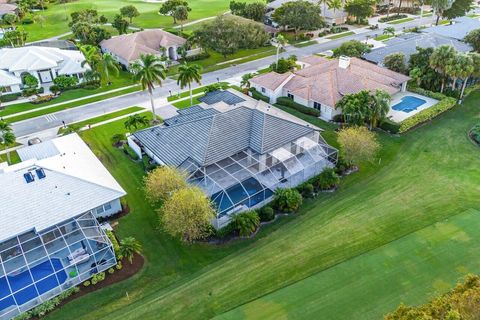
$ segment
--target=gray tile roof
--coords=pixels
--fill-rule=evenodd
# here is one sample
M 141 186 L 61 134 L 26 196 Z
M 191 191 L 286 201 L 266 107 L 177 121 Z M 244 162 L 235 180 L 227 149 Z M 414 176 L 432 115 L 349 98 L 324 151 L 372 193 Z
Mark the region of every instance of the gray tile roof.
M 410 33 L 402 35 L 385 42 L 386 47 L 374 49 L 369 53 L 366 54 L 362 57 L 367 60 L 378 64 L 382 64 L 385 57 L 390 54 L 400 52 L 404 53 L 407 62 L 412 54 L 416 53 L 417 47 L 426 48 L 430 47 L 435 48 L 444 45 L 451 45 L 459 51 L 462 52 L 467 52 L 472 50 L 471 46 L 465 43 L 455 39 L 446 37 L 433 33 L 425 34 Z
M 205 103 L 209 105 L 211 105 L 215 104 L 219 102 L 223 102 L 229 105 L 234 105 L 245 101 L 244 99 L 228 91 L 217 90 L 217 91 L 210 92 L 208 93 L 204 96 L 198 99 L 200 101 Z
M 196 109 L 186 113 L 180 114 L 171 118 L 167 119 L 164 120 L 164 124 L 168 126 L 175 125 L 173 124 L 178 124 L 212 116 L 220 112 L 212 108 L 206 109 L 200 108 L 199 106 L 200 110 Z M 186 109 L 190 109 L 192 108 L 188 108 Z
M 433 33 L 441 35 L 447 37 L 456 39 L 461 40 L 471 31 L 480 28 L 480 18 L 460 17 L 455 19 L 453 24 L 445 25 L 441 25 L 427 28 L 421 31 L 427 33 Z
M 200 111 L 204 110 L 203 109 L 201 106 L 197 105 L 194 105 L 190 107 L 177 110 L 177 113 L 181 115 L 184 115 Z
M 165 164 L 178 166 L 189 157 L 202 166 L 214 163 L 248 148 L 252 149 L 261 154 L 271 151 L 312 132 L 313 128 L 271 115 L 258 110 L 245 107 L 238 107 L 222 113 L 218 113 L 211 116 L 177 124 L 166 127 L 157 126 L 134 133 L 135 138 L 139 140 L 143 146 L 149 150 Z

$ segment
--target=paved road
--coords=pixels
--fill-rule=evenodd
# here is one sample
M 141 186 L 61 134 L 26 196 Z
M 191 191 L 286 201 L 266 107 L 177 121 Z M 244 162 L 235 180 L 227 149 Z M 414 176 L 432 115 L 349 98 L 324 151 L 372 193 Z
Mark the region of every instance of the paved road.
M 148 99 L 148 95 L 144 92 L 137 92 L 89 104 L 84 106 L 53 113 L 48 115 L 34 118 L 15 123 L 12 126 L 17 137 L 29 138 L 35 136 L 40 132 L 60 127 L 63 121 L 70 123 L 76 122 L 91 118 L 128 107 L 140 104 L 145 104 Z M 274 56 L 264 58 L 241 64 L 216 71 L 202 74 L 202 84 L 206 85 L 221 81 L 239 77 L 243 74 L 248 72 L 252 72 L 269 65 L 276 60 Z M 294 54 L 299 58 L 336 48 L 343 42 L 354 39 L 357 40 L 365 40 L 367 36 L 373 37 L 382 34 L 383 30 L 381 26 L 378 30 L 369 30 L 365 32 L 326 42 L 301 48 L 289 47 L 286 52 L 282 53 L 282 56 L 288 56 Z M 175 80 L 169 79 L 163 83 L 163 86 L 155 89 L 154 94 L 156 98 L 164 97 L 168 96 L 170 90 L 177 93 L 178 87 Z M 402 24 L 388 26 L 393 26 L 398 30 L 406 29 L 422 24 L 426 24 L 432 22 L 432 17 L 427 17 Z

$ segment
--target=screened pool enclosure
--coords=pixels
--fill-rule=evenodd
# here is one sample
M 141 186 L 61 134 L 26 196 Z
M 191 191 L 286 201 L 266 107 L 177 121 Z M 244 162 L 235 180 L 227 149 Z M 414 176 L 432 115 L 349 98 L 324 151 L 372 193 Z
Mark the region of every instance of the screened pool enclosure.
M 235 212 L 257 207 L 270 199 L 276 188 L 288 188 L 296 186 L 318 174 L 327 167 L 333 167 L 337 160 L 337 150 L 328 145 L 318 133 L 314 131 L 311 135 L 302 137 L 270 152 L 260 154 L 249 148 L 213 164 L 206 166 L 200 167 L 191 159 L 187 159 L 179 168 L 188 172 L 188 181 L 204 190 L 211 198 L 218 210 L 218 219 Z
M 78 217 L 52 227 L 39 233 L 30 231 L 0 243 L 0 319 L 9 319 L 46 301 L 66 290 L 90 278 L 95 274 L 106 270 L 116 264 L 115 257 L 111 243 L 99 225 L 91 211 Z

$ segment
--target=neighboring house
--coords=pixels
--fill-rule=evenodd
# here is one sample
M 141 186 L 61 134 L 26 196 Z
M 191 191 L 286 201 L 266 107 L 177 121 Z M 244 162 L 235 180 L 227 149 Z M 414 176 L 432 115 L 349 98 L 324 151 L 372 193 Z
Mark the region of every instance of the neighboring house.
M 322 11 L 321 16 L 325 17 L 325 21 L 329 24 L 334 24 L 339 25 L 345 23 L 348 16 L 346 12 L 342 10 L 335 10 L 335 12 L 327 7 L 329 6 L 321 4 L 320 7 Z M 283 5 L 284 3 L 291 2 L 291 0 L 274 0 L 274 1 L 267 3 L 267 13 L 265 17 L 266 23 L 275 27 L 279 26 L 273 21 L 271 17 L 274 11 Z M 319 4 L 319 0 L 306 0 L 314 4 Z
M 18 8 L 17 5 L 11 3 L 7 3 L 4 1 L 2 1 L 0 0 L 0 19 L 2 19 L 4 15 L 9 14 L 15 14 L 15 16 L 18 12 Z
M 480 29 L 480 20 L 478 17 L 474 18 L 466 17 L 458 17 L 460 18 L 455 18 L 452 24 L 442 25 L 430 27 L 422 30 L 422 32 L 427 33 L 432 33 L 440 35 L 444 37 L 460 40 L 463 40 L 466 35 L 471 31 L 476 29 Z
M 58 295 L 64 291 L 87 280 L 97 273 L 105 271 L 117 264 L 111 242 L 98 223 L 97 217 L 105 217 L 121 211 L 120 199 L 126 193 L 77 134 L 73 134 L 17 150 L 22 162 L 14 165 L 0 164 L 0 183 L 3 187 L 0 193 L 0 281 L 0 319 L 11 319 Z
M 406 90 L 407 81 L 411 78 L 404 75 L 356 58 L 342 57 L 330 60 L 319 57 L 306 59 L 308 66 L 293 73 L 280 74 L 273 72 L 257 76 L 250 80 L 251 86 L 263 94 L 270 98 L 270 103 L 275 103 L 278 97 L 286 96 L 298 103 L 319 110 L 322 118 L 330 120 L 337 114 L 341 114 L 341 110 L 335 109 L 335 105 L 344 95 L 358 92 L 362 90 L 371 90 L 381 89 L 391 94 Z
M 152 54 L 159 56 L 166 56 L 171 60 L 176 61 L 179 57 L 177 49 L 186 43 L 186 39 L 175 35 L 160 29 L 151 29 L 128 34 L 121 35 L 102 41 L 100 44 L 102 52 L 109 53 L 122 65 L 128 69 L 132 63 L 139 59 L 141 55 Z
M 384 42 L 385 47 L 373 49 L 362 57 L 365 59 L 376 64 L 382 65 L 385 57 L 390 54 L 399 52 L 404 53 L 407 64 L 411 55 L 417 52 L 417 47 L 424 48 L 435 48 L 444 45 L 450 45 L 460 52 L 468 52 L 472 50 L 471 46 L 461 41 L 433 33 L 406 33 L 408 34 L 403 34 Z
M 220 228 L 229 222 L 232 215 L 250 208 L 258 208 L 271 200 L 274 191 L 278 188 L 294 187 L 318 174 L 325 168 L 334 166 L 337 159 L 337 150 L 329 146 L 320 135 L 320 129 L 272 106 L 239 93 L 231 91 L 216 91 L 203 98 L 202 104 L 179 111 L 179 115 L 167 121 L 166 125 L 158 126 L 135 132 L 128 140 L 131 147 L 140 155 L 143 151 L 158 164 L 174 166 L 188 173 L 188 182 L 199 187 L 212 199 L 218 211 L 217 216 L 213 223 L 215 227 Z
M 40 84 L 47 84 L 52 82 L 57 76 L 62 75 L 77 77 L 81 82 L 83 79 L 83 74 L 89 69 L 88 65 L 81 66 L 85 59 L 83 55 L 80 51 L 64 50 L 53 48 L 29 46 L 14 48 L 0 48 L 0 87 L 3 87 L 5 92 L 19 92 L 21 89 L 22 74 L 29 73 L 38 79 Z M 16 83 L 12 83 L 14 78 L 16 78 Z

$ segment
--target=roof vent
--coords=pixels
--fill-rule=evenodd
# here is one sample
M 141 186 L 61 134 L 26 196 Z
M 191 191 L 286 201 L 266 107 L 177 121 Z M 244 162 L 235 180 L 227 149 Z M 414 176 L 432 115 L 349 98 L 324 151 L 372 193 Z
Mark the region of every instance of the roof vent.
M 36 174 L 39 179 L 43 179 L 47 176 L 46 175 L 43 168 L 39 168 L 35 170 Z
M 30 172 L 26 172 L 28 173 L 24 173 L 24 175 L 23 175 L 26 182 L 29 183 L 33 182 L 35 179 L 32 173 Z
M 343 69 L 347 69 L 349 67 L 350 63 L 350 57 L 346 56 L 340 56 L 338 62 L 339 63 L 339 67 Z

